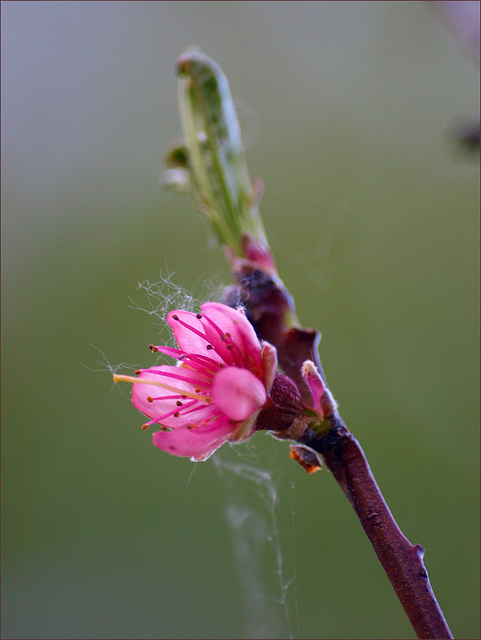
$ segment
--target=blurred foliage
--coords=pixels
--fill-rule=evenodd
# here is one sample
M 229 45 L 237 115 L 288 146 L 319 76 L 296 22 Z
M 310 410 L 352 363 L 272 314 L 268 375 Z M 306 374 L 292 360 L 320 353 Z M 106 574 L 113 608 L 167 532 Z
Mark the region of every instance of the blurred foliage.
M 205 227 L 187 199 L 160 192 L 161 152 L 179 132 L 174 62 L 188 44 L 196 44 L 220 63 L 228 76 L 247 139 L 258 133 L 247 155 L 249 172 L 264 179 L 263 218 L 280 274 L 295 297 L 301 321 L 322 331 L 321 360 L 345 421 L 360 440 L 389 505 L 409 539 L 426 547 L 425 559 L 433 587 L 456 637 L 479 638 L 479 240 L 479 175 L 476 160 L 454 153 L 444 137 L 457 118 L 475 114 L 479 103 L 479 74 L 427 3 L 233 2 L 2 2 L 2 259 L 3 291 L 2 578 L 3 638 L 184 638 L 288 637 L 281 599 L 285 594 L 293 636 L 305 638 L 413 638 L 411 628 L 346 500 L 326 471 L 310 476 L 288 458 L 288 446 L 259 433 L 250 443 L 221 453 L 234 461 L 269 471 L 276 493 L 277 536 L 272 534 L 272 514 L 258 486 L 228 474 L 219 475 L 212 462 L 194 464 L 155 451 L 128 396 L 112 386 L 108 363 L 149 366 L 154 361 L 147 344 L 168 337 L 158 318 L 131 309 L 131 300 L 148 307 L 137 281 L 159 281 L 159 269 L 202 299 L 204 279 L 230 282 L 221 253 L 209 246 Z M 243 564 L 225 513 L 239 503 L 258 535 L 241 537 L 253 557 Z M 280 590 L 271 538 L 281 543 L 285 582 L 296 575 L 287 592 Z M 256 602 L 248 593 L 255 583 L 262 587 Z

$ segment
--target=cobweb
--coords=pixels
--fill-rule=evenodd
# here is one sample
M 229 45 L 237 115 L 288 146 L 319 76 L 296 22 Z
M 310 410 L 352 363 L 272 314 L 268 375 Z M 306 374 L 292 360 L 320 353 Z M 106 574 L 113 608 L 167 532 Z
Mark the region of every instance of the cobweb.
M 234 446 L 224 446 L 211 458 L 225 489 L 225 519 L 231 531 L 233 548 L 244 599 L 245 615 L 244 633 L 246 638 L 292 638 L 300 636 L 296 583 L 295 538 L 295 485 L 292 479 L 286 488 L 284 463 L 278 471 L 277 479 L 274 472 L 263 467 L 253 445 Z M 279 513 L 291 520 L 291 526 L 283 529 L 278 525 Z M 293 549 L 292 554 L 284 554 L 283 546 Z M 270 465 L 273 469 L 277 466 L 273 458 Z
M 202 303 L 208 301 L 219 301 L 224 287 L 216 276 L 202 276 L 190 291 L 174 281 L 175 274 L 166 270 L 165 275 L 161 271 L 159 280 L 153 283 L 149 280 L 139 281 L 137 289 L 143 293 L 145 297 L 146 307 L 130 297 L 131 308 L 142 311 L 158 319 L 154 324 L 164 327 L 168 313 L 176 308 L 191 312 L 199 310 Z
M 252 440 L 243 445 L 224 446 L 211 459 L 224 486 L 225 492 L 225 520 L 232 533 L 233 551 L 238 569 L 245 607 L 245 625 L 244 634 L 246 638 L 301 638 L 296 581 L 295 532 L 295 484 L 292 476 L 290 482 L 285 473 L 285 462 L 289 460 L 285 445 L 276 451 L 282 450 L 282 463 L 276 464 L 275 441 L 267 465 L 261 459 Z M 223 287 L 217 277 L 201 278 L 191 292 L 173 281 L 174 274 L 166 271 L 157 282 L 144 281 L 138 283 L 138 290 L 145 294 L 146 306 L 135 300 L 130 300 L 132 308 L 145 312 L 159 321 L 154 323 L 164 329 L 168 312 L 177 308 L 192 311 L 200 310 L 201 301 L 220 300 Z M 283 515 L 283 527 L 278 526 L 279 515 Z M 284 553 L 283 547 L 291 549 L 292 553 Z

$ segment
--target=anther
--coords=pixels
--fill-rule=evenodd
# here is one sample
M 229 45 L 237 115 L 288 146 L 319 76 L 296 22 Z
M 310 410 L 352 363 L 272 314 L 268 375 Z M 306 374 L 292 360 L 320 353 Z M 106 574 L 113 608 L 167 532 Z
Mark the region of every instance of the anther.
M 207 347 L 208 350 L 212 350 L 214 347 L 212 345 L 208 344 Z
M 199 387 L 198 386 L 195 390 L 196 393 L 200 393 L 201 392 L 201 388 Z
M 141 426 L 142 430 L 147 430 L 149 426 L 148 424 L 144 424 Z
M 147 399 L 148 402 L 151 403 L 153 402 L 153 398 L 150 396 L 148 396 Z
M 135 371 L 136 376 L 137 375 L 140 375 L 141 374 L 141 370 L 139 369 Z
M 179 319 L 177 315 L 174 315 L 171 317 L 175 320 L 179 320 Z
M 178 418 L 180 414 L 179 412 L 176 412 L 174 415 L 175 418 Z
M 165 432 L 169 431 L 169 429 L 167 427 L 163 426 L 161 426 L 160 431 Z
M 196 318 L 200 320 L 203 317 L 202 314 L 198 313 L 197 315 L 196 313 Z
M 149 344 L 149 348 L 153 353 L 154 351 L 154 353 L 159 351 L 157 347 L 151 344 L 150 346 Z
M 181 401 L 177 400 L 176 405 L 179 406 L 183 406 L 183 403 Z

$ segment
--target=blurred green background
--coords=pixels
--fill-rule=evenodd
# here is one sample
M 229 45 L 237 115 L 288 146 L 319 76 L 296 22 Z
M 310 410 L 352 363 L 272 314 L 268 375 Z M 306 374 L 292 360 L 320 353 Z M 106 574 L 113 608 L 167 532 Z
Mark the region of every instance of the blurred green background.
M 187 45 L 198 44 L 222 66 L 229 78 L 249 148 L 247 156 L 251 176 L 260 175 L 266 184 L 261 210 L 282 277 L 294 295 L 302 322 L 322 330 L 321 359 L 344 420 L 361 442 L 392 511 L 409 540 L 426 546 L 425 560 L 436 595 L 457 638 L 479 638 L 479 390 L 478 161 L 453 151 L 449 133 L 479 108 L 478 70 L 427 2 L 3 2 L 2 7 L 2 77 L 3 465 L 3 634 L 5 638 L 305 638 L 412 638 L 414 634 L 353 512 L 328 471 L 309 476 L 288 457 L 288 446 L 260 433 L 248 444 L 219 451 L 223 467 L 171 457 L 155 449 L 128 397 L 128 387 L 114 387 L 106 362 L 148 366 L 155 362 L 147 344 L 170 339 L 159 319 L 131 308 L 150 304 L 136 283 L 175 273 L 173 280 L 203 298 L 202 281 L 212 276 L 218 286 L 230 281 L 221 253 L 210 242 L 190 200 L 162 192 L 158 179 L 163 149 L 180 134 L 174 62 Z

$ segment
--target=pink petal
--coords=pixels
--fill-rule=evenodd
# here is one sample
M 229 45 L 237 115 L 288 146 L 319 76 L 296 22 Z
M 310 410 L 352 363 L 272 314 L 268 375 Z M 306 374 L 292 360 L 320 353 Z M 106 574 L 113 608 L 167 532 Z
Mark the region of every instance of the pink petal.
M 179 310 L 168 313 L 167 320 L 173 331 L 174 336 L 180 348 L 184 352 L 202 354 L 206 355 L 218 362 L 222 362 L 222 358 L 218 355 L 214 349 L 208 349 L 209 342 L 205 334 L 201 320 L 198 319 L 194 313 Z
M 277 356 L 277 351 L 275 347 L 266 341 L 263 341 L 262 361 L 263 379 L 267 390 L 270 391 L 276 374 L 278 361 Z
M 219 372 L 215 377 L 211 391 L 215 405 L 231 419 L 237 421 L 243 421 L 247 419 L 265 403 L 267 398 L 266 390 L 264 384 L 252 373 L 246 369 L 234 367 L 226 367 Z
M 229 422 L 224 420 L 219 420 L 217 426 L 206 428 L 201 427 L 189 429 L 185 427 L 169 432 L 158 432 L 153 434 L 153 442 L 155 446 L 168 453 L 179 456 L 189 457 L 193 460 L 201 461 L 206 459 L 219 447 L 224 444 L 236 427 Z
M 201 308 L 203 313 L 207 315 L 224 333 L 230 333 L 232 341 L 244 354 L 252 360 L 254 365 L 260 369 L 261 365 L 260 359 L 261 347 L 255 331 L 253 327 L 243 312 L 220 303 L 212 302 L 203 304 Z
M 178 367 L 168 365 L 164 365 L 141 371 L 137 378 L 164 382 L 178 391 L 177 396 L 175 391 L 164 389 L 158 386 L 144 383 L 133 384 L 132 401 L 137 409 L 152 419 L 156 419 L 165 414 L 177 409 L 179 416 L 172 415 L 162 420 L 160 423 L 171 428 L 175 428 L 209 419 L 213 410 L 213 404 L 204 404 L 199 401 L 199 406 L 204 408 L 195 413 L 195 417 L 182 415 L 182 405 L 178 407 L 177 402 L 188 403 L 190 398 L 182 398 L 182 391 L 193 393 L 198 389 L 197 382 L 201 379 L 208 379 L 196 371 L 183 367 Z M 167 375 L 159 375 L 159 372 L 170 374 L 192 380 L 192 382 L 171 378 Z M 155 399 L 152 403 L 149 398 Z M 201 393 L 205 392 L 203 387 Z
M 208 341 L 223 364 L 229 366 L 236 366 L 243 367 L 245 360 L 245 354 L 240 350 L 238 345 L 234 344 L 231 337 L 225 336 L 221 329 L 210 319 L 204 314 L 203 319 L 203 327 Z

